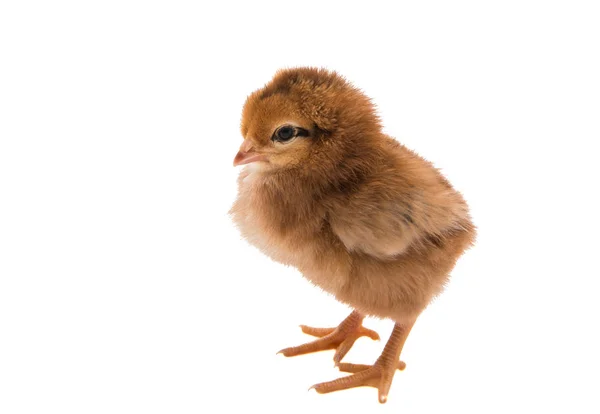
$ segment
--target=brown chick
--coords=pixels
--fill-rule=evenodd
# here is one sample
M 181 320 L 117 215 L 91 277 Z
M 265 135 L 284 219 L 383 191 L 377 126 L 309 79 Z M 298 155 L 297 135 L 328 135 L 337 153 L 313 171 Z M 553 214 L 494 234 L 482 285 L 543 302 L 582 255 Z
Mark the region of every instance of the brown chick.
M 430 163 L 383 133 L 380 121 L 369 98 L 336 73 L 316 68 L 293 68 L 279 71 L 269 83 L 249 96 L 243 108 L 241 130 L 244 140 L 234 161 L 234 166 L 247 164 L 238 178 L 238 196 L 229 213 L 243 237 L 275 261 L 296 267 L 307 279 L 355 310 L 336 328 L 314 328 L 303 326 L 303 331 L 319 338 L 313 342 L 279 351 L 288 357 L 328 349 L 336 349 L 334 360 L 339 369 L 355 374 L 312 386 L 317 392 L 324 393 L 360 386 L 373 386 L 379 389 L 379 402 L 385 403 L 396 370 L 406 366 L 399 359 L 405 341 L 418 316 L 443 288 L 459 256 L 474 242 L 475 232 L 465 200 Z M 377 340 L 378 334 L 361 326 L 365 315 L 392 319 L 396 325 L 381 355 L 372 366 L 340 362 L 359 336 L 367 336 Z

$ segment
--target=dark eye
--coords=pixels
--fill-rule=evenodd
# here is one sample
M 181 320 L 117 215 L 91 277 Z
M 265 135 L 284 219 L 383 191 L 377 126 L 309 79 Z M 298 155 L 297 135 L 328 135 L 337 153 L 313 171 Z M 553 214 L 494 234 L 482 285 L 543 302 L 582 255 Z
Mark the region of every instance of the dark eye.
M 296 130 L 294 127 L 290 126 L 282 126 L 276 131 L 274 139 L 281 142 L 285 142 L 288 141 L 296 136 Z

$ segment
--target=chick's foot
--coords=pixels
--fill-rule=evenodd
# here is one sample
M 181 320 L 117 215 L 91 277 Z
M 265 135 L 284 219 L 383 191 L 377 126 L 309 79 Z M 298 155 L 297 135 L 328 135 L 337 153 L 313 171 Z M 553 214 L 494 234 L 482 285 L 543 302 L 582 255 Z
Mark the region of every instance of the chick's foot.
M 320 338 L 316 340 L 299 346 L 282 349 L 277 353 L 282 353 L 284 356 L 289 357 L 326 350 L 335 349 L 334 362 L 337 366 L 351 348 L 357 339 L 363 336 L 367 336 L 374 340 L 378 340 L 379 336 L 375 331 L 362 327 L 363 316 L 354 310 L 337 328 L 317 328 L 301 325 L 301 328 L 304 333 Z
M 396 370 L 403 370 L 406 366 L 405 362 L 399 361 L 400 354 L 411 327 L 402 326 L 397 323 L 381 355 L 373 365 L 341 363 L 337 365 L 341 371 L 354 373 L 354 375 L 340 378 L 336 380 L 317 384 L 310 388 L 322 394 L 356 387 L 367 386 L 378 388 L 379 398 L 380 403 L 386 403 L 390 387 Z

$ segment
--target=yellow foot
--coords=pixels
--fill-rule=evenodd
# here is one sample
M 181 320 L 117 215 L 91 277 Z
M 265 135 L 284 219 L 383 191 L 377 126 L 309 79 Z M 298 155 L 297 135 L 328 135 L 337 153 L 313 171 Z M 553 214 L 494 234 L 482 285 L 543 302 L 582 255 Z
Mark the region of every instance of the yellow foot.
M 319 339 L 299 346 L 287 348 L 277 352 L 289 357 L 326 350 L 335 349 L 334 361 L 337 366 L 351 348 L 357 339 L 363 336 L 367 336 L 374 340 L 378 340 L 379 336 L 376 332 L 362 326 L 362 320 L 365 318 L 356 312 L 352 312 L 337 328 L 317 328 L 301 325 L 301 328 L 304 333 L 320 338 Z

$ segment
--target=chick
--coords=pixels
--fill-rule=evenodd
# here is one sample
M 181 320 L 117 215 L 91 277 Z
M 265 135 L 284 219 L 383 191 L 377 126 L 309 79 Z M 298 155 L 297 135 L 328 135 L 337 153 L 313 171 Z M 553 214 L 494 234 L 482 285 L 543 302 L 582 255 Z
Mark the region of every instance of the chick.
M 430 163 L 382 132 L 380 120 L 370 99 L 336 72 L 315 68 L 293 68 L 279 71 L 269 83 L 249 96 L 242 110 L 241 133 L 244 140 L 234 160 L 234 166 L 245 165 L 238 178 L 238 196 L 230 211 L 231 218 L 245 239 L 275 261 L 295 267 L 311 282 L 355 310 L 336 328 L 301 327 L 305 333 L 318 337 L 315 341 L 280 351 L 287 357 L 335 348 L 334 361 L 340 370 L 354 375 L 314 385 L 316 392 L 324 393 L 361 386 L 378 387 L 379 401 L 385 403 L 396 370 L 406 366 L 399 358 L 406 339 L 417 318 L 435 296 L 440 294 L 458 258 L 473 244 L 476 232 L 464 199 Z M 391 319 L 395 325 L 381 356 L 371 365 L 343 363 L 342 359 L 360 336 L 378 339 L 378 334 L 361 325 L 365 316 Z

